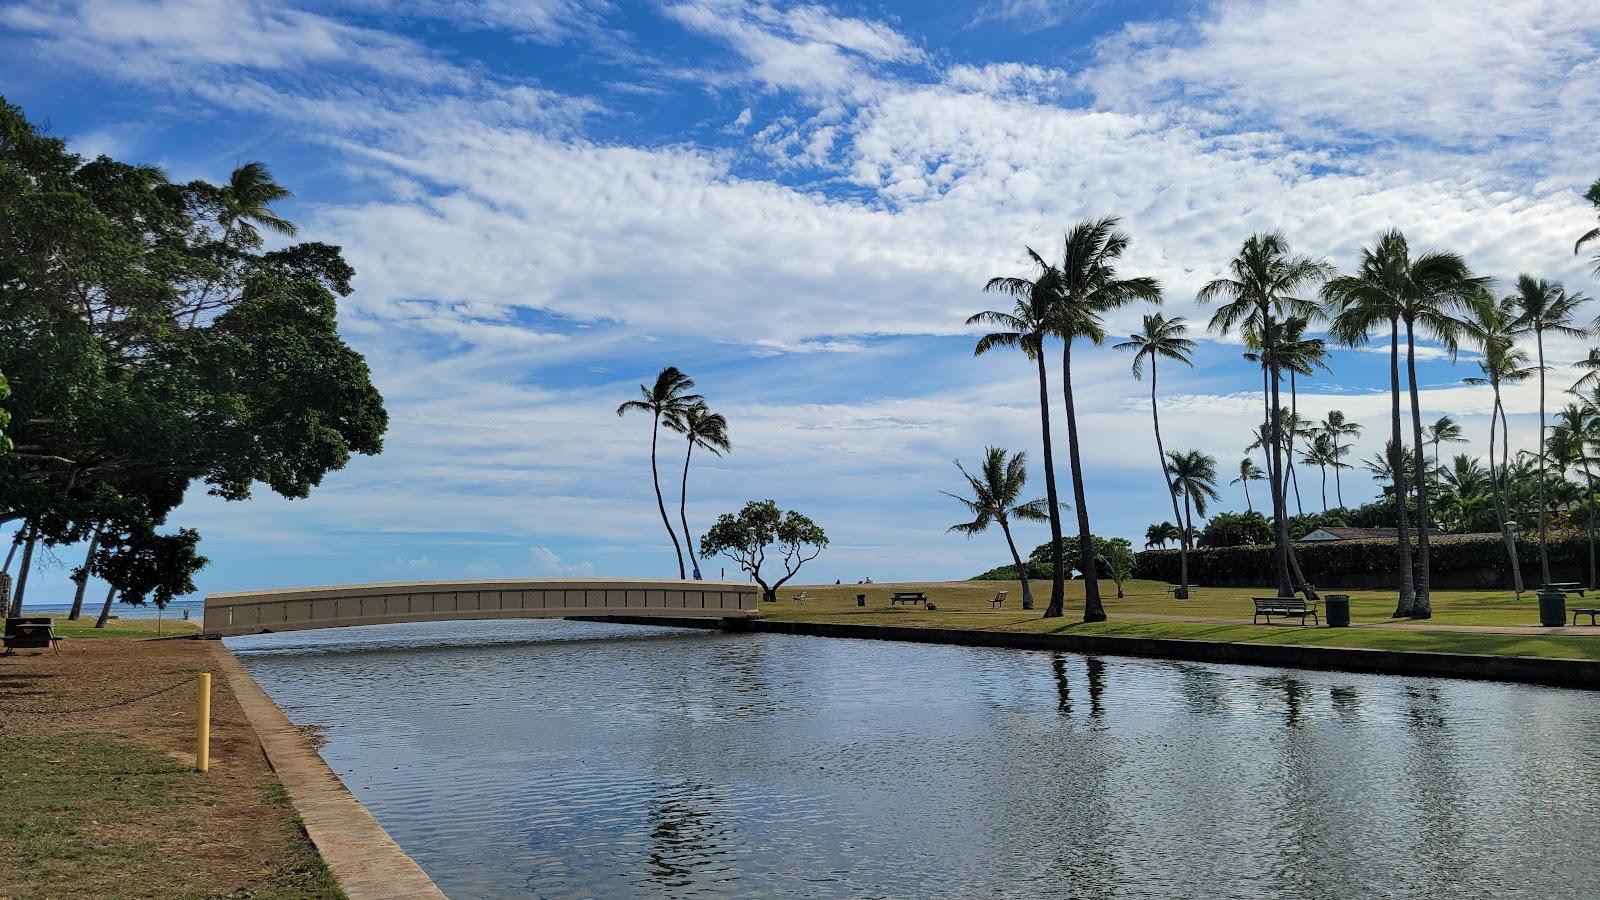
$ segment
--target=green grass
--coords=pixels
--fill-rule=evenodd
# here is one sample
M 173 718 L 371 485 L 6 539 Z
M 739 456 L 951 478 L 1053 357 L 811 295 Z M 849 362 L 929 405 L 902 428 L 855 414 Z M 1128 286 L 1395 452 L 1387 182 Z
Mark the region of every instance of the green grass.
M 187 843 L 185 835 L 201 836 L 202 824 L 182 813 L 218 803 L 220 787 L 167 753 L 108 734 L 70 733 L 50 737 L 0 737 L 0 759 L 6 761 L 2 784 L 6 810 L 0 821 L 0 897 L 126 896 L 203 897 L 214 894 L 208 886 L 192 884 L 181 854 L 173 856 L 170 848 Z M 289 859 L 266 885 L 249 893 L 249 897 L 295 900 L 341 896 L 302 829 L 292 838 Z
M 180 619 L 168 618 L 160 623 L 153 619 L 111 619 L 105 629 L 94 629 L 95 616 L 86 616 L 71 622 L 64 615 L 53 618 L 54 631 L 58 636 L 69 639 L 132 638 L 150 638 L 160 636 L 192 635 L 200 630 L 197 622 L 185 622 Z
M 1109 582 L 1103 600 L 1110 620 L 1092 624 L 1080 622 L 1083 597 L 1081 581 L 1068 584 L 1066 618 L 1041 619 L 1050 585 L 1035 583 L 1036 611 L 1021 611 L 1018 582 L 958 582 L 801 586 L 780 592 L 778 604 L 761 604 L 763 616 L 772 620 L 1057 633 L 1095 634 L 1221 641 L 1238 641 L 1401 650 L 1600 659 L 1600 627 L 1593 636 L 1501 634 L 1378 628 L 1329 629 L 1294 625 L 1253 625 L 1250 597 L 1273 593 L 1265 588 L 1197 588 L 1191 600 L 1175 601 L 1158 582 L 1130 582 L 1125 585 L 1126 598 L 1117 599 Z M 1445 591 L 1433 593 L 1434 617 L 1421 626 L 1522 626 L 1538 624 L 1537 599 L 1528 592 L 1520 603 L 1508 592 Z M 1389 592 L 1351 591 L 1354 624 L 1390 623 L 1396 596 Z M 924 590 L 938 609 L 888 605 L 890 591 Z M 1011 592 L 1002 610 L 992 610 L 988 602 L 999 589 Z M 1217 620 L 1201 622 L 1171 621 L 1164 617 L 1193 617 Z M 796 605 L 790 598 L 803 589 L 809 601 Z M 867 607 L 856 607 L 856 594 L 867 593 Z

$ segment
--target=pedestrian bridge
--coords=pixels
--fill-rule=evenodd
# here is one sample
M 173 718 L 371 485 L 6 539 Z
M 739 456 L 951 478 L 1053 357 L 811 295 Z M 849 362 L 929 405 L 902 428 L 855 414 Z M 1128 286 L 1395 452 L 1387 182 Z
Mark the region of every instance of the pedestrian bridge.
M 298 630 L 397 623 L 506 618 L 604 618 L 616 616 L 672 619 L 738 620 L 757 617 L 757 587 L 751 583 L 720 581 L 571 579 L 379 583 L 212 594 L 205 597 L 202 633 L 206 638 Z

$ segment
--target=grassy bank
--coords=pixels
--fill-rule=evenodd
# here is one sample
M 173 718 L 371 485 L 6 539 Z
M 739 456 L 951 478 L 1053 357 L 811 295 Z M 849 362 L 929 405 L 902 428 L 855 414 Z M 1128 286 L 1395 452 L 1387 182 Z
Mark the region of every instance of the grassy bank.
M 1020 609 L 1020 585 L 1014 582 L 959 582 L 804 586 L 782 592 L 778 604 L 762 604 L 763 615 L 775 620 L 1146 637 L 1214 641 L 1236 641 L 1319 646 L 1587 659 L 1600 659 L 1600 627 L 1591 636 L 1580 634 L 1502 634 L 1488 628 L 1538 625 L 1537 600 L 1529 593 L 1520 602 L 1509 593 L 1452 591 L 1433 593 L 1434 618 L 1423 623 L 1392 619 L 1395 597 L 1385 592 L 1352 592 L 1352 621 L 1357 627 L 1339 630 L 1291 624 L 1252 625 L 1252 596 L 1272 593 L 1269 589 L 1201 588 L 1187 601 L 1174 601 L 1159 582 L 1128 582 L 1124 599 L 1116 599 L 1112 590 L 1103 599 L 1110 620 L 1100 623 L 1081 623 L 1082 583 L 1068 583 L 1067 616 L 1056 619 L 1041 618 L 1049 587 L 1035 585 L 1038 608 L 1031 613 Z M 924 590 L 938 609 L 910 606 L 889 607 L 889 593 L 896 590 Z M 989 601 L 999 589 L 1010 591 L 1003 609 L 991 609 Z M 1441 626 L 1479 628 L 1485 631 L 1424 630 Z M 798 605 L 791 598 L 803 589 L 809 599 Z M 865 592 L 868 605 L 858 608 L 855 597 Z

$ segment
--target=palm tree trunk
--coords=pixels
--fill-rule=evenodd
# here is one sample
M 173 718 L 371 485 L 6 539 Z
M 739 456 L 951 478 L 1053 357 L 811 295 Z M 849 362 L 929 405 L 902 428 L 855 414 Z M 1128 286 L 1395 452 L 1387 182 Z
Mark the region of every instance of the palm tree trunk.
M 1336 496 L 1339 508 L 1346 509 L 1345 505 L 1342 498 L 1342 484 L 1340 476 L 1341 466 L 1339 462 L 1340 456 L 1339 452 L 1340 446 L 1336 437 L 1332 441 L 1333 446 L 1335 475 L 1336 483 Z
M 1328 506 L 1326 500 L 1326 465 L 1318 463 L 1321 473 L 1321 496 L 1324 516 L 1328 511 Z
M 1547 507 L 1546 488 L 1546 443 L 1545 374 L 1542 344 L 1542 329 L 1535 329 L 1538 352 L 1539 380 L 1539 426 L 1538 445 L 1539 474 L 1538 495 L 1539 500 L 1538 519 L 1538 534 L 1542 584 L 1547 585 L 1551 583 L 1551 578 L 1547 545 L 1546 516 Z
M 100 533 L 98 529 L 91 534 L 85 559 L 80 575 L 74 579 L 77 583 L 73 603 L 68 616 L 68 621 L 75 621 L 80 618 L 87 584 L 90 573 L 90 565 L 93 559 Z
M 1588 554 L 1590 582 L 1588 589 L 1592 591 L 1597 588 L 1596 571 L 1596 535 L 1594 493 L 1594 484 L 1587 458 L 1581 458 L 1587 489 L 1586 501 L 1588 517 L 1587 527 L 1588 535 Z
M 1249 479 L 1245 477 L 1242 481 L 1247 502 L 1247 511 L 1254 513 L 1253 512 L 1253 506 L 1248 489 L 1248 483 Z
M 1429 477 L 1422 470 L 1426 462 L 1422 445 L 1422 427 L 1415 361 L 1413 324 L 1408 321 L 1406 329 L 1407 345 L 1407 373 L 1414 442 L 1414 460 L 1417 467 L 1418 545 L 1415 597 L 1411 614 L 1412 619 L 1431 619 L 1430 584 L 1431 579 L 1430 552 Z
M 1491 429 L 1489 445 L 1490 463 L 1490 480 L 1497 521 L 1508 555 L 1514 590 L 1518 597 L 1524 591 L 1514 533 L 1509 523 L 1509 513 L 1505 499 L 1501 473 L 1497 471 L 1495 457 L 1496 433 L 1502 410 L 1498 379 L 1490 381 L 1494 394 L 1494 402 L 1491 413 Z M 1507 461 L 1502 459 L 1500 467 L 1504 468 Z
M 1390 454 L 1391 473 L 1397 512 L 1397 553 L 1400 583 L 1399 599 L 1394 618 L 1404 618 L 1411 614 L 1415 600 L 1414 575 L 1411 563 L 1406 504 L 1407 491 L 1403 469 L 1400 389 L 1398 343 L 1399 335 L 1398 317 L 1391 318 L 1391 342 L 1392 448 Z
M 1062 546 L 1063 532 L 1053 460 L 1046 364 L 1041 341 L 1036 358 L 1038 369 L 1044 471 L 1051 537 L 1052 583 L 1050 599 L 1044 617 L 1064 617 L 1064 597 L 1065 565 Z
M 1284 597 L 1293 596 L 1294 591 L 1289 569 L 1288 538 L 1286 503 L 1287 486 L 1282 455 L 1283 445 L 1281 432 L 1282 422 L 1279 381 L 1280 377 L 1276 359 L 1272 319 L 1270 315 L 1266 318 L 1264 351 L 1267 357 L 1266 371 L 1268 391 L 1268 441 L 1270 445 L 1269 481 L 1272 487 L 1274 522 L 1274 537 L 1278 579 L 1278 595 Z
M 1184 495 L 1183 511 L 1184 515 L 1184 530 L 1187 532 L 1192 532 L 1191 497 L 1189 493 L 1185 490 Z
M 1176 488 L 1167 470 L 1167 461 L 1160 429 L 1157 401 L 1157 374 L 1156 357 L 1152 355 L 1150 361 L 1152 416 L 1162 478 L 1173 506 L 1175 518 L 1180 514 L 1178 504 Z M 1180 540 L 1180 576 L 1179 595 L 1174 599 L 1187 599 L 1188 592 L 1187 571 L 1187 555 L 1189 548 L 1189 536 L 1187 530 Z
M 687 480 L 694 442 L 692 438 L 688 441 L 680 491 L 680 521 L 683 527 L 684 543 L 692 569 L 694 580 L 701 580 L 702 576 L 698 566 L 698 559 L 695 553 L 693 538 L 686 519 L 686 500 Z
M 1075 406 L 1071 382 L 1070 361 L 1071 338 L 1064 341 L 1063 357 L 1064 389 L 1071 473 L 1079 532 L 1080 563 L 1083 574 L 1085 597 L 1084 622 L 1104 621 L 1106 617 L 1100 595 L 1089 519 L 1086 506 L 1085 491 L 1076 423 Z
M 97 629 L 101 629 L 105 628 L 109 617 L 116 590 L 114 586 L 109 586 L 101 610 L 94 627 Z
M 661 517 L 674 547 L 679 573 L 680 580 L 686 580 L 686 574 L 682 550 L 665 508 L 662 492 L 660 487 L 657 460 L 657 446 L 660 418 L 658 411 L 654 418 L 652 433 L 651 464 L 653 483 Z
M 28 537 L 25 542 L 13 595 L 7 617 L 13 618 L 21 616 L 33 556 L 37 540 L 37 531 L 30 528 Z
M 1022 603 L 1022 610 L 1034 610 L 1034 603 L 1031 591 L 1029 573 L 1018 552 L 1006 516 L 997 517 L 1016 567 L 1021 585 Z
M 1294 446 L 1295 433 L 1292 427 L 1285 438 L 1287 463 L 1289 478 L 1292 483 L 1296 502 L 1296 515 L 1303 515 L 1303 507 L 1298 484 L 1297 471 L 1295 463 Z M 1291 398 L 1291 418 L 1298 427 L 1296 372 L 1291 368 L 1290 376 Z

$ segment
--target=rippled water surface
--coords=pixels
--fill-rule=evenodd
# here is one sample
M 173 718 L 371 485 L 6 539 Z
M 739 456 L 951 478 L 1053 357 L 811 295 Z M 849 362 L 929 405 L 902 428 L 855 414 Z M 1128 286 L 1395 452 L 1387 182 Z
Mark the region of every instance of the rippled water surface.
M 646 897 L 713 896 L 1600 897 L 1600 694 L 1547 688 L 777 635 L 731 634 L 592 623 L 503 621 L 377 627 L 230 639 L 229 644 L 296 723 L 326 726 L 325 758 L 370 810 L 451 896 Z

